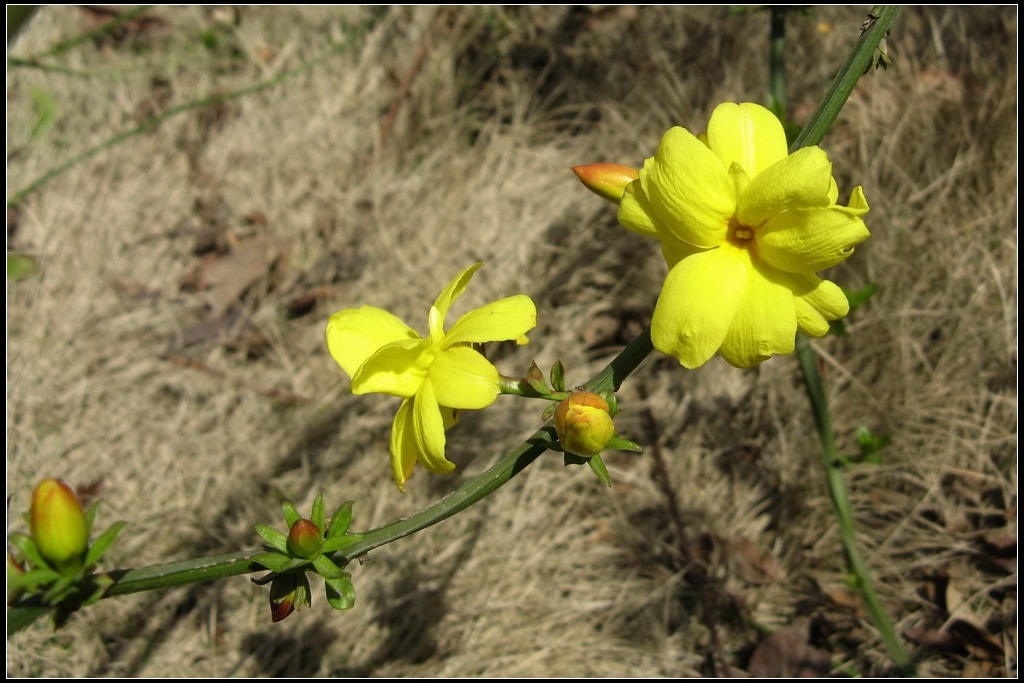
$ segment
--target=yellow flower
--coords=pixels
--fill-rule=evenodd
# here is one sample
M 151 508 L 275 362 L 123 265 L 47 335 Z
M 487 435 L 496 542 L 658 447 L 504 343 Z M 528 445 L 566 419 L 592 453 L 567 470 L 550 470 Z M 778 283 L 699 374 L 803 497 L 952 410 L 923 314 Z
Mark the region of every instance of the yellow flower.
M 776 354 L 792 353 L 797 329 L 817 338 L 828 332 L 828 322 L 848 314 L 848 302 L 839 286 L 814 274 L 846 259 L 870 235 L 861 217 L 869 210 L 861 187 L 854 188 L 848 207 L 838 204 L 838 190 L 826 152 L 813 145 L 788 154 L 783 127 L 770 111 L 754 103 L 723 103 L 714 110 L 706 134 L 697 137 L 681 127 L 671 128 L 663 137 L 655 156 L 646 160 L 637 180 L 628 185 L 618 211 L 619 222 L 635 232 L 659 239 L 669 270 L 654 312 L 651 332 L 654 346 L 689 368 L 700 367 L 717 352 L 735 367 L 751 367 Z
M 30 531 L 42 556 L 60 568 L 80 569 L 82 559 L 88 546 L 89 526 L 85 513 L 73 490 L 61 480 L 49 478 L 40 482 L 34 490 L 29 515 Z
M 581 391 L 575 392 L 559 404 L 554 414 L 556 431 L 563 448 L 571 453 L 585 457 L 590 457 L 600 453 L 615 434 L 615 430 L 608 403 L 600 396 L 591 392 Z
M 470 345 L 510 339 L 526 344 L 525 334 L 536 325 L 536 307 L 526 295 L 517 295 L 487 304 L 464 315 L 445 333 L 444 320 L 453 301 L 461 295 L 475 272 L 482 264 L 476 263 L 463 271 L 448 284 L 435 301 L 428 314 L 428 338 L 423 338 L 390 312 L 370 306 L 342 310 L 331 316 L 327 328 L 327 342 L 331 355 L 351 378 L 353 394 L 384 393 L 404 398 L 394 420 L 391 435 L 391 462 L 395 480 L 402 491 L 418 460 L 432 473 L 443 474 L 453 471 L 455 465 L 445 458 L 445 430 L 455 424 L 455 410 L 480 409 L 493 403 L 499 392 L 497 368 Z

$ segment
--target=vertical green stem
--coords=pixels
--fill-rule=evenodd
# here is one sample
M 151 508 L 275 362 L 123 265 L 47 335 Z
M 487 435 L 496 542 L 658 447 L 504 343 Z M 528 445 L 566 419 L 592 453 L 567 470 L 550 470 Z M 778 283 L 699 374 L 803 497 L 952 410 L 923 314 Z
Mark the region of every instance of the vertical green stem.
M 831 499 L 838 524 L 849 570 L 856 578 L 864 605 L 891 658 L 904 675 L 914 675 L 915 669 L 911 657 L 902 644 L 876 593 L 870 571 L 860 551 L 853 515 L 832 428 L 830 415 L 814 351 L 806 337 L 798 333 L 796 346 L 800 365 L 822 447 L 821 455 Z M 791 151 L 819 143 L 829 129 L 862 75 L 869 69 L 874 52 L 900 10 L 897 6 L 875 6 L 871 12 L 872 20 L 863 33 L 855 48 L 837 75 L 815 113 L 791 147 Z

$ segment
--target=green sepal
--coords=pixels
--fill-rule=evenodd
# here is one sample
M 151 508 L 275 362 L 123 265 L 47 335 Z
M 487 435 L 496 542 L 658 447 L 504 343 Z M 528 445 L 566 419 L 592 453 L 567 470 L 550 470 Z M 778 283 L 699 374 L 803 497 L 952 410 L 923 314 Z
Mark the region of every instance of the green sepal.
M 534 360 L 531 363 L 526 374 L 525 381 L 539 396 L 543 397 L 549 395 L 550 393 L 543 376 L 542 372 Z
M 566 389 L 564 375 L 564 366 L 560 360 L 556 360 L 552 366 L 550 374 L 551 384 L 554 390 L 560 392 L 565 392 Z
M 8 591 L 12 591 L 20 589 L 33 594 L 39 586 L 50 583 L 61 577 L 56 571 L 46 567 L 41 567 L 25 572 L 9 572 L 7 578 L 7 587 Z
M 74 590 L 74 577 L 66 576 L 59 576 L 57 579 L 42 596 L 42 600 L 48 604 L 57 604 L 63 600 L 71 590 Z
M 608 390 L 604 391 L 598 392 L 598 396 L 605 400 L 609 407 L 608 412 L 610 417 L 614 418 L 618 411 L 618 403 L 616 395 L 613 391 Z
M 558 407 L 558 403 L 553 403 L 546 407 L 542 415 L 542 420 L 547 421 L 553 418 L 554 414 Z
M 325 540 L 321 548 L 321 552 L 325 554 L 333 554 L 346 547 L 355 543 L 363 538 L 363 534 L 352 534 L 354 535 L 337 536 Z
M 343 572 L 339 578 L 325 579 L 326 596 L 329 603 L 334 609 L 343 610 L 351 609 L 355 603 L 355 593 L 351 578 L 348 573 Z
M 85 515 L 88 529 L 91 532 L 94 527 L 95 520 L 99 509 L 99 501 L 92 503 L 85 511 Z
M 599 453 L 588 459 L 588 464 L 598 479 L 608 487 L 612 487 L 612 482 L 608 471 Z
M 310 519 L 321 531 L 325 529 L 325 507 L 322 493 L 315 496 Z
M 302 518 L 294 505 L 289 501 L 285 500 L 281 504 L 282 509 L 287 528 L 290 528 L 297 521 Z
M 313 565 L 317 572 L 326 579 L 334 579 L 344 575 L 346 573 L 326 556 L 321 554 L 313 560 Z
M 257 524 L 255 527 L 256 532 L 274 549 L 287 555 L 287 536 L 281 532 L 262 524 Z
M 113 524 L 100 535 L 96 540 L 88 549 L 85 559 L 84 566 L 89 567 L 97 563 L 116 540 L 120 533 L 127 524 L 125 521 L 120 521 Z M 94 507 L 90 505 L 90 510 Z
M 616 434 L 609 440 L 605 446 L 605 450 L 616 450 L 642 453 L 643 451 L 642 447 L 636 443 L 622 438 Z
M 282 573 L 308 564 L 310 561 L 299 558 L 292 558 L 281 554 L 268 552 L 259 554 L 252 558 L 251 562 L 258 564 L 265 567 L 275 573 Z
M 332 517 L 328 526 L 326 534 L 327 539 L 343 536 L 348 529 L 351 523 L 353 511 L 354 501 L 347 501 L 339 506 Z M 330 552 L 325 550 L 324 552 Z
M 50 568 L 51 566 L 43 557 L 39 551 L 33 539 L 26 534 L 18 532 L 11 535 L 8 540 L 12 544 L 19 549 L 22 553 L 34 566 L 42 568 Z

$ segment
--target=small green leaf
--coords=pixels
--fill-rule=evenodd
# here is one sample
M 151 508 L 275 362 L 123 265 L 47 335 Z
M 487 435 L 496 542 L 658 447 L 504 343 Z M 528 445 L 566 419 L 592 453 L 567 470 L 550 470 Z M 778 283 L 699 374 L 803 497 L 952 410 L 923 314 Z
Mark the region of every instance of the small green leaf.
M 283 513 L 287 528 L 290 529 L 295 522 L 302 518 L 296 508 L 291 502 L 286 500 L 281 503 Z
M 601 456 L 599 454 L 593 456 L 588 459 L 588 463 L 591 469 L 601 482 L 610 487 L 612 486 L 612 482 L 610 476 Z
M 541 396 L 545 396 L 550 393 L 543 376 L 542 372 L 535 361 L 531 361 L 525 379 L 528 385 L 536 391 Z
M 566 389 L 564 375 L 564 366 L 560 360 L 556 360 L 552 367 L 550 375 L 551 379 L 551 384 L 554 389 L 559 392 L 564 392 Z
M 92 503 L 85 511 L 85 514 L 88 528 L 91 532 L 93 528 L 99 507 L 99 501 Z
M 321 548 L 321 552 L 325 554 L 332 554 L 364 538 L 363 534 L 354 534 L 350 535 L 337 536 L 326 539 Z
M 39 262 L 33 257 L 27 254 L 7 253 L 7 277 L 12 280 L 21 280 L 31 276 L 38 272 L 39 268 Z
M 598 392 L 598 396 L 605 400 L 609 407 L 608 414 L 614 418 L 618 411 L 618 407 L 617 398 L 614 392 L 609 390 Z
M 8 607 L 7 612 L 7 637 L 26 628 L 37 620 L 53 611 L 54 607 L 41 607 L 34 606 L 30 607 Z
M 287 554 L 287 536 L 281 532 L 262 524 L 257 524 L 255 527 L 256 532 L 274 549 L 282 553 Z
M 85 566 L 89 567 L 97 563 L 116 540 L 120 533 L 127 524 L 124 520 L 115 523 L 105 530 L 88 549 L 85 560 Z
M 322 492 L 315 497 L 313 505 L 310 519 L 322 532 L 325 528 L 325 506 Z
M 609 440 L 605 446 L 605 450 L 616 450 L 642 453 L 643 451 L 642 447 L 637 443 L 621 438 L 616 434 Z
M 342 536 L 346 533 L 351 523 L 353 511 L 354 501 L 347 501 L 339 506 L 330 520 L 327 530 L 327 538 L 329 539 Z M 326 550 L 323 552 L 330 552 Z
M 61 576 L 52 569 L 46 568 L 38 568 L 23 573 L 13 572 L 9 573 L 7 579 L 7 588 L 8 592 L 20 589 L 30 593 L 35 592 L 38 587 L 53 582 Z
M 41 599 L 48 604 L 56 604 L 62 601 L 74 588 L 74 577 L 60 576 L 49 588 Z
M 292 558 L 276 553 L 265 552 L 257 555 L 252 558 L 251 562 L 258 564 L 276 573 L 280 573 L 286 570 L 291 562 Z
M 857 428 L 856 433 L 856 438 L 861 458 L 865 460 L 873 460 L 878 463 L 880 459 L 876 457 L 877 453 L 887 446 L 891 441 L 891 436 L 888 434 L 876 434 L 869 428 L 862 425 Z
M 321 555 L 313 560 L 313 565 L 317 572 L 326 579 L 337 578 L 345 573 L 325 555 Z
M 30 134 L 31 139 L 37 139 L 46 133 L 52 126 L 56 118 L 58 108 L 57 103 L 53 96 L 47 91 L 37 88 L 32 88 L 30 94 L 32 101 L 33 109 L 36 116 L 36 122 Z
M 349 574 L 343 572 L 343 575 L 339 577 L 325 580 L 327 600 L 333 608 L 340 610 L 346 610 L 352 608 L 355 603 L 355 591 Z
M 9 542 L 19 549 L 23 554 L 35 567 L 44 568 L 50 567 L 49 563 L 45 560 L 39 551 L 33 539 L 25 533 L 14 533 L 9 538 Z

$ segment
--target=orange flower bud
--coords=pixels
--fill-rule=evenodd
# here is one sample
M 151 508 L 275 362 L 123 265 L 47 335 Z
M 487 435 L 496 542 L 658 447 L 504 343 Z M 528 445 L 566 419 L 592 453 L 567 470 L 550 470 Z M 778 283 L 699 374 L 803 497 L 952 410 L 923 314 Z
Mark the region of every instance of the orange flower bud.
M 50 478 L 39 483 L 34 491 L 29 516 L 31 534 L 40 553 L 49 561 L 61 568 L 72 567 L 80 562 L 88 546 L 89 529 L 87 519 L 81 505 L 72 489 L 62 481 Z
M 572 167 L 572 169 L 587 188 L 603 198 L 616 204 L 621 202 L 626 187 L 629 183 L 638 178 L 638 170 L 624 165 L 608 163 L 595 163 L 591 164 Z
M 570 397 L 562 401 L 557 408 L 554 415 L 556 430 L 563 448 L 567 451 L 585 457 L 593 456 L 601 452 L 615 433 L 613 422 L 609 412 L 608 403 L 600 396 L 591 392 L 574 392 Z
M 309 519 L 299 519 L 291 526 L 287 539 L 287 549 L 294 556 L 306 559 L 313 559 L 320 553 L 323 537 L 319 527 Z

